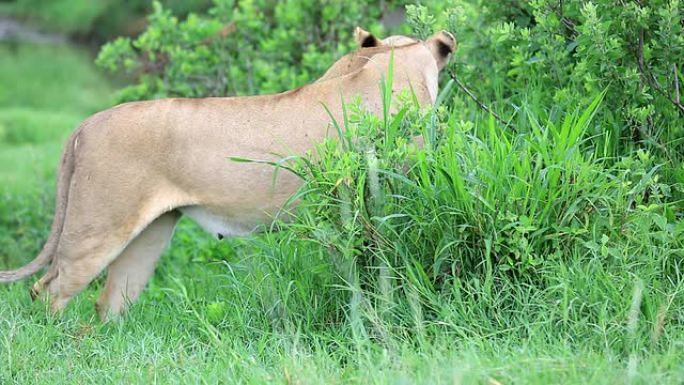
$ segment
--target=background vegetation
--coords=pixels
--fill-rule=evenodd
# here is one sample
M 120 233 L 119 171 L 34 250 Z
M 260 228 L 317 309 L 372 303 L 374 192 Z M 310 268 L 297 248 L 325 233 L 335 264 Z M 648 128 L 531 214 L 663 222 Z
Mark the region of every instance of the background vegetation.
M 684 56 L 684 3 L 677 1 L 506 1 L 495 7 L 481 0 L 426 1 L 419 5 L 402 2 L 229 1 L 197 2 L 180 10 L 173 2 L 133 7 L 61 0 L 90 15 L 109 15 L 104 8 L 134 15 L 150 11 L 143 33 L 114 40 L 100 50 L 97 65 L 129 81 L 118 91 L 90 67 L 88 57 L 65 46 L 26 45 L 0 46 L 0 171 L 3 198 L 0 209 L 0 268 L 14 267 L 32 258 L 45 238 L 52 209 L 54 170 L 63 138 L 85 115 L 119 100 L 180 96 L 231 95 L 276 92 L 302 85 L 321 75 L 335 58 L 352 49 L 352 28 L 359 24 L 380 35 L 403 33 L 424 37 L 439 29 L 452 30 L 460 42 L 455 60 L 443 75 L 439 107 L 421 111 L 406 94 L 389 101 L 400 107 L 397 116 L 371 116 L 352 103 L 341 141 L 329 140 L 316 149 L 319 163 L 303 157 L 288 164 L 305 180 L 293 223 L 275 222 L 276 233 L 218 243 L 200 232 L 192 222 L 183 221 L 148 290 L 123 323 L 99 324 L 92 306 L 101 282 L 84 292 L 60 319 L 48 318 L 42 304 L 29 304 L 28 282 L 0 288 L 0 375 L 0 383 L 96 382 L 271 383 L 466 383 L 479 384 L 538 383 L 680 383 L 684 373 L 684 310 L 682 267 L 684 252 L 684 113 L 680 99 Z M 126 31 L 102 32 L 94 21 L 70 29 L 57 10 L 30 11 L 37 0 L 24 0 L 2 5 L 10 12 L 38 21 L 56 18 L 46 25 L 77 36 L 111 36 Z M 419 133 L 427 140 L 420 150 L 407 139 Z
M 82 41 L 90 40 L 94 43 L 102 42 L 120 34 L 130 35 L 139 33 L 145 28 L 144 15 L 152 9 L 152 1 L 144 0 L 128 0 L 123 2 L 111 0 L 88 1 L 80 0 L 11 0 L 0 3 L 0 10 L 3 14 L 29 22 L 42 30 L 67 34 Z M 199 11 L 209 8 L 211 0 L 164 0 L 164 6 L 179 14 L 184 15 L 191 11 Z

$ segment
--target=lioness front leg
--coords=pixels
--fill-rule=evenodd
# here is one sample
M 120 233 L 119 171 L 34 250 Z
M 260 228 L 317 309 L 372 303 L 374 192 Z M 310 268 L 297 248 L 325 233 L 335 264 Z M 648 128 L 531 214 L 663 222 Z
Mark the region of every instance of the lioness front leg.
M 99 316 L 103 321 L 121 314 L 125 311 L 128 304 L 135 302 L 151 277 L 161 254 L 171 239 L 180 215 L 176 210 L 162 215 L 154 221 L 128 245 L 122 253 L 109 265 L 107 280 L 96 306 Z

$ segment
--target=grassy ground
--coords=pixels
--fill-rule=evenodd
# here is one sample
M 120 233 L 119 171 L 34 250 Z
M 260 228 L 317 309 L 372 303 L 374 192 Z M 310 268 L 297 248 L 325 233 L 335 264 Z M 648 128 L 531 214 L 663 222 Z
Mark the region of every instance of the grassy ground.
M 0 287 L 0 384 L 146 383 L 305 384 L 681 384 L 684 373 L 684 289 L 679 268 L 681 251 L 661 234 L 637 233 L 640 242 L 611 233 L 606 242 L 568 247 L 535 270 L 540 274 L 532 280 L 514 278 L 502 270 L 448 280 L 439 290 L 415 283 L 424 279 L 411 268 L 399 269 L 383 294 L 397 299 L 384 305 L 375 291 L 361 291 L 337 277 L 340 269 L 330 255 L 304 243 L 295 232 L 222 242 L 214 241 L 189 222 L 183 220 L 148 289 L 123 321 L 103 324 L 96 319 L 93 303 L 103 282 L 99 280 L 78 297 L 60 318 L 48 317 L 43 304 L 29 301 L 29 281 Z M 53 203 L 55 169 L 65 137 L 85 116 L 108 105 L 110 86 L 92 69 L 89 57 L 68 47 L 24 46 L 13 52 L 0 45 L 0 268 L 16 267 L 29 260 L 38 252 L 47 234 Z M 513 163 L 485 157 L 496 151 L 471 148 L 484 170 L 502 170 Z M 421 237 L 435 239 L 456 236 L 458 222 Z M 495 190 L 514 197 L 521 184 Z M 583 191 L 598 194 L 609 194 L 597 188 Z M 482 187 L 482 200 L 491 188 Z M 457 151 L 469 157 L 466 147 Z

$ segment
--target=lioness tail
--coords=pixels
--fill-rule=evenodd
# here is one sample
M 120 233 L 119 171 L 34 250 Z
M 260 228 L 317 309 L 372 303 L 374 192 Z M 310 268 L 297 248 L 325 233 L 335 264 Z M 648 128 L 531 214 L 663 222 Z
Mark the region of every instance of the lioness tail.
M 74 147 L 80 130 L 77 130 L 71 137 L 64 150 L 59 171 L 56 199 L 55 214 L 53 220 L 49 237 L 43 247 L 41 252 L 30 262 L 24 266 L 18 269 L 9 271 L 0 271 L 0 283 L 8 283 L 20 280 L 34 274 L 51 261 L 57 248 L 62 230 L 68 199 L 69 187 L 74 168 Z

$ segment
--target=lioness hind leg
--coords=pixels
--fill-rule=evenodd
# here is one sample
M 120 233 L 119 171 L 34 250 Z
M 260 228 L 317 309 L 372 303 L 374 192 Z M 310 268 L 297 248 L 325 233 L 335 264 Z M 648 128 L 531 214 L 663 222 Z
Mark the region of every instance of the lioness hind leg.
M 32 300 L 35 301 L 43 293 L 44 289 L 57 275 L 57 264 L 53 263 L 49 268 L 46 274 L 45 274 L 36 282 L 34 284 L 30 290 L 30 295 Z
M 172 237 L 176 225 L 180 217 L 180 213 L 173 211 L 164 214 L 155 220 L 137 236 L 109 266 L 107 280 L 96 306 L 99 315 L 102 320 L 106 320 L 110 317 L 119 315 L 125 311 L 128 304 L 135 302 L 146 285 L 153 273 L 160 255 L 167 246 Z
M 102 272 L 107 266 L 123 249 L 129 241 L 128 237 L 120 236 L 112 236 L 105 233 L 100 237 L 91 236 L 77 241 L 65 241 L 63 236 L 60 242 L 55 259 L 52 264 L 58 264 L 55 268 L 56 274 L 49 281 L 46 286 L 47 300 L 53 313 L 58 313 L 66 306 L 73 296 L 77 294 Z
M 50 270 L 54 272 L 46 286 L 47 298 L 52 312 L 56 313 L 60 311 L 66 306 L 73 296 L 77 294 L 102 272 L 118 256 L 140 231 L 144 229 L 155 218 L 139 214 L 146 205 L 131 206 L 126 210 L 101 211 L 98 215 L 92 215 L 90 208 L 94 206 L 100 202 L 88 202 L 78 195 L 70 204 L 65 220 L 63 229 Z

